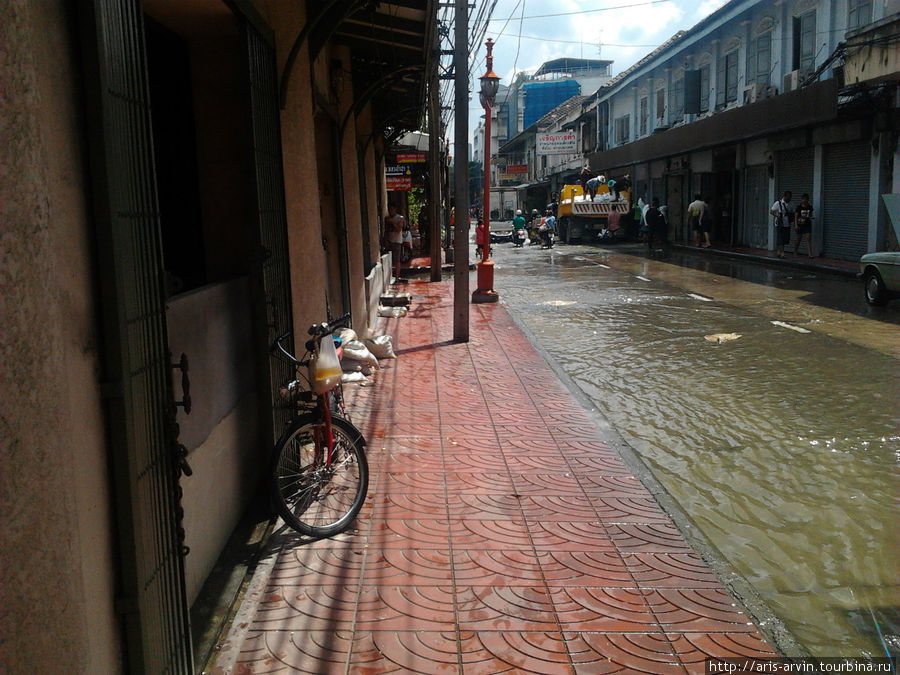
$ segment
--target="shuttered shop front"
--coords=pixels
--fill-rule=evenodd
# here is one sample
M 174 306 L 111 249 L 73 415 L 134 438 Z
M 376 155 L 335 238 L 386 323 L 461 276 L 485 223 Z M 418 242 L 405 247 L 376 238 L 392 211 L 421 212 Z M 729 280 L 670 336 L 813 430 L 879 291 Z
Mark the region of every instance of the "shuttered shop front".
M 867 246 L 871 149 L 868 140 L 826 145 L 824 159 L 824 202 L 817 219 L 824 224 L 824 240 L 823 253 L 826 257 L 848 260 L 856 260 L 866 252 Z
M 803 147 L 779 152 L 777 159 L 777 185 L 776 194 L 780 195 L 787 190 L 793 192 L 793 202 L 798 204 L 802 193 L 813 194 L 814 169 L 814 147 Z

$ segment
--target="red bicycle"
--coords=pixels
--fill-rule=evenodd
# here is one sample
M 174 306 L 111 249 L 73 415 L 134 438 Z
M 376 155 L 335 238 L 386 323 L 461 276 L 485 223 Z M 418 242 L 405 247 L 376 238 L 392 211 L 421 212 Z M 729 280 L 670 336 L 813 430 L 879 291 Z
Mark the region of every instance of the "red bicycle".
M 332 360 L 327 357 L 334 352 L 334 331 L 348 323 L 349 314 L 327 323 L 315 324 L 308 329 L 312 338 L 306 342 L 306 354 L 299 360 L 284 348 L 283 343 L 291 333 L 280 336 L 272 346 L 273 351 L 296 367 L 298 378 L 282 386 L 280 393 L 292 403 L 294 414 L 276 445 L 271 476 L 271 487 L 277 510 L 287 524 L 301 533 L 318 538 L 330 537 L 342 532 L 350 525 L 361 509 L 367 493 L 369 472 L 365 451 L 366 442 L 362 434 L 345 416 L 340 381 L 340 366 L 335 355 Z

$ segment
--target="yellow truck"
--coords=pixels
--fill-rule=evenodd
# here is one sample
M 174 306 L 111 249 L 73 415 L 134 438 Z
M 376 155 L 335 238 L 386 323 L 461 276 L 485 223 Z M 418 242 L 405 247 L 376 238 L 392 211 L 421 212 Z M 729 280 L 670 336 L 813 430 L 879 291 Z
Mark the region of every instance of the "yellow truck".
M 631 188 L 620 191 L 619 199 L 615 200 L 606 184 L 599 186 L 593 202 L 580 185 L 564 185 L 560 192 L 557 219 L 557 227 L 560 238 L 567 242 L 578 239 L 593 240 L 604 230 L 609 229 L 614 240 L 625 236 L 625 228 L 619 226 L 615 217 L 610 228 L 610 213 L 617 213 L 623 218 L 629 215 L 631 210 Z

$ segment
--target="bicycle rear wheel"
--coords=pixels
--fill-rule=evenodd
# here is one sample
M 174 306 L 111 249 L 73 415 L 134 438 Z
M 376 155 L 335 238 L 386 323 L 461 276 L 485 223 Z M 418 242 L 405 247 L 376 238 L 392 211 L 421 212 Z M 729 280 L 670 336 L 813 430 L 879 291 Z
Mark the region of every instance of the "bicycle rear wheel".
M 306 535 L 320 538 L 329 537 L 344 531 L 358 514 L 366 497 L 368 485 L 368 466 L 364 450 L 365 442 L 361 434 L 352 424 L 342 418 L 332 417 L 332 433 L 334 440 L 331 465 L 326 467 L 324 443 L 316 443 L 316 433 L 324 428 L 321 423 L 301 420 L 295 423 L 284 433 L 276 446 L 275 460 L 271 478 L 271 488 L 279 513 L 288 525 Z

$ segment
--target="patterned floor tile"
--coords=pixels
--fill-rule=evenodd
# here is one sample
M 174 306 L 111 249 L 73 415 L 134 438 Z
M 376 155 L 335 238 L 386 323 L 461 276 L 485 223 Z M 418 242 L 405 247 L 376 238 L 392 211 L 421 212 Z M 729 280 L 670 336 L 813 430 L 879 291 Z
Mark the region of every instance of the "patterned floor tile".
M 541 560 L 529 549 L 479 550 L 453 552 L 453 579 L 458 586 L 531 586 L 540 585 L 542 578 Z
M 636 583 L 619 554 L 613 550 L 606 551 L 556 551 L 540 552 L 538 557 L 545 582 L 549 588 L 564 587 L 577 587 L 634 588 Z
M 248 635 L 234 670 L 236 675 L 255 673 L 302 673 L 330 675 L 345 672 L 347 655 L 352 645 L 349 631 L 251 631 Z
M 549 632 L 467 632 L 461 633 L 459 646 L 461 651 L 462 672 L 468 675 L 491 675 L 497 673 L 535 673 L 541 675 L 570 674 L 573 672 L 564 641 L 559 633 Z
M 617 632 L 643 632 L 659 630 L 659 626 L 654 616 L 649 612 L 642 593 L 636 589 L 620 588 L 563 587 L 551 589 L 552 603 L 564 631 L 594 632 L 598 631 Z
M 430 492 L 412 493 L 406 493 L 396 489 L 392 492 L 385 491 L 384 496 L 378 496 L 372 499 L 371 510 L 371 518 L 385 520 L 431 518 L 445 518 L 447 514 L 446 500 L 442 486 L 440 491 L 434 490 Z M 388 486 L 385 481 L 382 486 Z
M 535 548 L 539 551 L 543 550 L 552 551 L 611 551 L 615 550 L 613 542 L 602 524 L 596 521 L 575 522 L 557 521 L 548 522 L 528 521 L 527 525 Z
M 356 630 L 365 631 L 444 631 L 453 630 L 455 622 L 452 587 L 448 586 L 427 585 L 429 586 L 401 586 L 397 587 L 383 586 L 363 588 L 360 594 L 359 605 L 356 613 L 354 626 Z
M 669 523 L 670 519 L 661 509 L 654 498 L 648 496 L 644 497 L 599 497 L 592 500 L 593 505 L 603 522 L 608 523 L 618 522 L 627 523 Z
M 613 524 L 608 525 L 609 536 L 616 547 L 621 553 L 654 552 L 688 552 L 692 550 L 676 527 L 670 523 L 653 523 Z
M 716 633 L 686 633 L 670 636 L 673 646 L 690 673 L 705 673 L 705 659 L 713 657 L 721 658 L 730 657 L 752 657 L 769 658 L 778 656 L 776 652 L 768 645 L 758 631 L 732 633 L 728 632 Z
M 361 632 L 357 634 L 351 656 L 349 674 L 372 675 L 386 673 L 421 673 L 427 675 L 459 673 L 458 645 L 455 630 L 447 631 L 417 631 L 393 631 Z
M 460 631 L 551 631 L 558 630 L 551 597 L 542 586 L 495 587 L 487 586 L 468 587 L 458 586 L 456 592 L 456 605 Z
M 446 586 L 452 583 L 451 559 L 449 550 L 433 549 L 413 549 L 385 548 L 380 550 L 368 551 L 364 561 L 365 565 L 364 582 L 367 586 L 414 586 L 439 585 Z
M 272 571 L 270 582 L 277 585 L 325 585 L 358 584 L 362 576 L 364 561 L 363 549 L 346 547 L 313 548 L 305 547 L 295 547 L 288 550 L 279 557 Z
M 721 584 L 715 575 L 701 558 L 694 553 L 682 552 L 684 553 L 646 553 L 624 554 L 623 559 L 626 566 L 640 588 L 686 588 L 691 589 L 708 588 L 721 589 Z
M 454 550 L 472 550 L 478 548 L 489 550 L 496 550 L 521 549 L 532 550 L 532 540 L 524 520 L 482 520 L 474 518 L 450 518 L 450 536 Z
M 756 630 L 754 626 L 729 595 L 718 589 L 662 589 L 643 592 L 644 596 L 651 610 L 665 630 L 678 633 L 685 632 L 752 632 Z
M 376 550 L 387 548 L 407 548 L 412 549 L 429 548 L 446 549 L 449 536 L 449 528 L 447 519 L 394 519 L 390 520 L 381 520 L 373 522 L 368 544 L 371 549 Z
M 684 672 L 672 646 L 661 632 L 633 632 L 631 633 L 565 633 L 564 637 L 577 673 L 629 674 L 640 673 L 666 675 Z
M 584 495 L 578 478 L 571 473 L 531 473 L 527 474 L 514 475 L 513 480 L 517 493 L 530 496 L 539 495 L 564 495 L 569 494 Z

